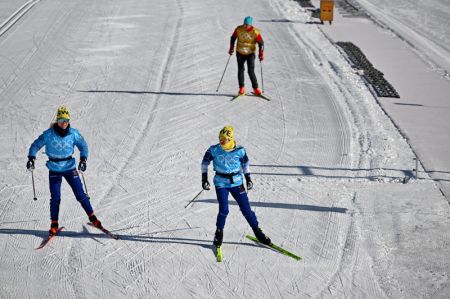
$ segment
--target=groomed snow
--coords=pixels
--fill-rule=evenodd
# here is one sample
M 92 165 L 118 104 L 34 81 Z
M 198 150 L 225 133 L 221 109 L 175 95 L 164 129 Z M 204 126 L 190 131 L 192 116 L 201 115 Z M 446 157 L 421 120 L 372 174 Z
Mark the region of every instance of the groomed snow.
M 319 27 L 308 23 L 311 17 L 292 0 L 174 1 L 57 1 L 40 2 L 0 40 L 0 267 L 0 298 L 299 298 L 316 297 L 335 298 L 354 297 L 381 298 L 446 297 L 450 291 L 449 275 L 450 213 L 448 204 L 434 181 L 426 176 L 420 180 L 411 179 L 414 153 L 363 82 Z M 30 173 L 25 170 L 27 150 L 32 141 L 53 121 L 56 108 L 63 103 L 71 109 L 73 126 L 80 130 L 90 146 L 86 183 L 96 213 L 106 227 L 121 237 L 117 242 L 86 225 L 87 218 L 65 183 L 59 220 L 66 230 L 41 251 L 34 250 L 46 235 L 50 224 L 48 180 L 44 153 L 38 155 L 35 174 L 38 201 L 33 201 Z M 300 262 L 255 244 L 245 238 L 251 231 L 232 199 L 225 231 L 223 263 L 216 263 L 212 246 L 217 206 L 215 191 L 204 191 L 192 205 L 184 207 L 200 190 L 200 161 L 207 147 L 217 142 L 218 131 L 226 124 L 234 125 L 237 142 L 248 149 L 255 187 L 248 195 L 262 228 L 275 243 L 303 257 Z M 215 92 L 227 60 L 229 38 L 235 27 L 251 13 L 266 42 L 266 59 L 263 63 L 264 89 L 273 101 L 249 97 L 230 102 L 237 89 L 236 62 L 233 56 L 219 92 Z

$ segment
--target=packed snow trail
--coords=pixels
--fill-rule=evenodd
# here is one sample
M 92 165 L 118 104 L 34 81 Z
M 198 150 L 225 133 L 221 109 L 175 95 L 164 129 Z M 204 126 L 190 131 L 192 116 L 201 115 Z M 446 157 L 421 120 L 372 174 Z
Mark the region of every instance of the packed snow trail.
M 394 296 L 402 286 L 404 294 L 430 294 L 432 279 L 417 284 L 419 277 L 406 282 L 399 274 L 405 271 L 424 273 L 424 268 L 395 258 L 405 252 L 395 246 L 401 241 L 395 237 L 409 226 L 396 219 L 406 198 L 426 196 L 434 205 L 427 207 L 429 226 L 420 228 L 433 240 L 433 225 L 449 228 L 448 211 L 442 210 L 434 183 L 427 180 L 406 185 L 398 184 L 407 174 L 412 155 L 407 145 L 338 52 L 318 30 L 301 19 L 283 23 L 286 1 L 229 1 L 212 4 L 208 1 L 129 1 L 125 2 L 97 1 L 42 1 L 19 23 L 0 40 L 0 59 L 2 66 L 0 94 L 1 119 L 0 174 L 0 268 L 1 294 L 7 297 L 92 298 L 199 297 L 369 297 Z M 46 235 L 48 228 L 48 173 L 44 166 L 45 156 L 40 153 L 36 162 L 37 201 L 32 200 L 31 178 L 25 170 L 27 147 L 51 122 L 60 103 L 71 108 L 72 125 L 83 134 L 90 147 L 86 181 L 96 214 L 105 226 L 120 238 L 116 240 L 84 224 L 87 219 L 67 186 L 63 183 L 60 222 L 66 229 L 40 252 L 34 250 Z M 222 264 L 216 262 L 212 244 L 217 208 L 214 191 L 205 192 L 185 209 L 186 204 L 200 191 L 200 162 L 205 150 L 217 141 L 218 130 L 226 124 L 234 125 L 237 142 L 248 149 L 256 189 L 249 192 L 250 201 L 264 231 L 277 244 L 303 256 L 300 262 L 256 245 L 245 237 L 251 230 L 232 199 L 225 229 Z M 236 61 L 233 55 L 219 94 L 214 92 L 226 61 L 229 36 L 247 14 L 252 14 L 265 40 L 264 83 L 271 102 L 249 97 L 230 102 L 237 89 Z M 424 263 L 440 255 L 429 249 L 429 258 L 412 250 L 409 254 L 420 257 Z M 392 209 L 378 213 L 378 200 Z M 445 291 L 448 283 L 435 277 Z M 405 205 L 411 209 L 422 202 Z M 396 198 L 393 204 L 385 199 Z

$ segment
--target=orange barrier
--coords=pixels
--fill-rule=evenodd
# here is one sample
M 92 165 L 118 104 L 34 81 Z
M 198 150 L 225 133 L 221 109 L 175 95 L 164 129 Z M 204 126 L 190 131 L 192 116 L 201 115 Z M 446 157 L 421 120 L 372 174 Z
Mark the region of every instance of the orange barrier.
M 321 0 L 320 3 L 320 18 L 322 25 L 324 21 L 329 21 L 330 25 L 331 24 L 333 20 L 334 0 Z

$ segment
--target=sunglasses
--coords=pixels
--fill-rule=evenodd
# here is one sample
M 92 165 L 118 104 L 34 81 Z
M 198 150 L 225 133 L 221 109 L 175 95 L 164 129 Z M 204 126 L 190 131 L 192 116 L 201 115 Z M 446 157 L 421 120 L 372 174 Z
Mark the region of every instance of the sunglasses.
M 58 119 L 57 122 L 60 123 L 68 123 L 71 121 L 68 119 Z

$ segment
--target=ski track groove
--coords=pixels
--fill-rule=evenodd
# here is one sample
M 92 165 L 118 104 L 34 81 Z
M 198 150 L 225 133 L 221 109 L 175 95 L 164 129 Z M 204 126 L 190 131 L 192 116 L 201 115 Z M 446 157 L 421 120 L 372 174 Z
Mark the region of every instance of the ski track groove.
M 286 141 L 287 131 L 286 124 L 286 120 L 284 104 L 283 103 L 284 101 L 280 94 L 278 86 L 275 81 L 273 83 L 275 87 L 280 106 L 282 113 L 282 120 L 283 132 L 279 151 L 275 159 L 275 163 L 276 161 L 278 164 L 284 152 L 285 145 Z
M 131 148 L 123 164 L 117 171 L 110 188 L 102 198 L 100 202 L 106 198 L 110 195 L 112 191 L 114 186 L 120 178 L 120 174 L 125 170 L 127 165 L 130 161 L 132 156 L 140 149 L 142 141 L 146 136 L 146 133 L 153 122 L 158 105 L 159 100 L 162 96 L 161 94 L 157 94 L 152 106 L 151 111 L 148 118 L 144 128 L 139 132 L 139 134 Z M 181 17 L 177 18 L 177 22 L 174 27 L 174 34 L 171 35 L 170 45 L 170 49 L 165 57 L 165 59 L 162 64 L 162 69 L 159 75 L 160 86 L 159 89 L 160 91 L 164 89 L 166 83 L 168 70 L 169 70 L 173 61 L 174 51 L 173 49 L 177 47 L 177 40 L 179 37 L 179 33 L 180 27 L 182 23 L 183 8 L 181 6 L 180 1 L 176 1 Z M 141 108 L 143 103 L 142 96 L 141 98 Z M 153 143 L 152 149 L 155 145 Z M 153 150 L 151 149 L 148 151 L 150 152 Z M 140 107 L 139 113 L 141 109 Z
M 17 74 L 21 72 L 28 63 L 36 54 L 40 48 L 36 43 L 31 52 L 27 54 L 23 60 L 19 64 L 15 64 L 16 68 L 12 71 L 12 75 L 9 77 L 7 82 L 4 82 L 4 87 L 0 94 L 1 96 L 18 78 Z M 59 24 L 62 22 L 71 11 L 72 10 L 65 10 L 62 14 L 58 14 L 58 18 L 57 21 L 52 23 L 52 26 L 48 27 L 44 35 L 40 40 L 40 45 L 44 45 L 44 43 L 47 39 L 50 33 L 53 28 L 60 28 Z M 13 102 L 14 97 L 10 97 L 11 100 L 6 103 L 6 104 L 2 106 L 2 111 L 7 111 L 6 107 Z M 20 91 L 24 86 L 24 85 L 28 83 L 26 80 L 21 86 Z M 44 62 L 42 59 L 40 64 L 41 66 Z

